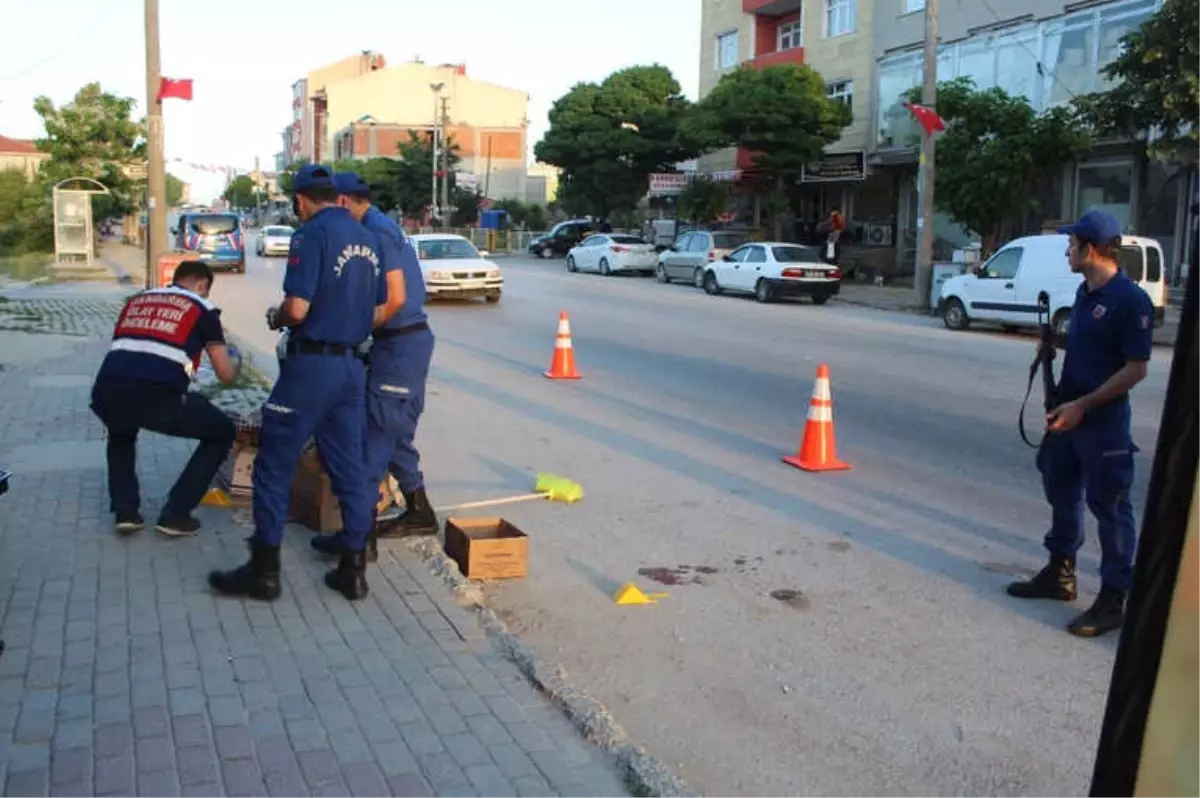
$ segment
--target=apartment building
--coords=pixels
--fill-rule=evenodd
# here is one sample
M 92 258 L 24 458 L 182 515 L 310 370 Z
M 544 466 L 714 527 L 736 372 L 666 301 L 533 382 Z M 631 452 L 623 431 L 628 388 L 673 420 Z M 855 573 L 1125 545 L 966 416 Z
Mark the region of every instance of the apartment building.
M 524 199 L 526 191 L 528 93 L 470 77 L 464 64 L 431 65 L 414 60 L 348 80 L 327 84 L 325 89 L 330 158 L 395 157 L 399 143 L 408 139 L 410 129 L 429 135 L 437 116 L 443 116 L 442 128 L 458 147 L 460 159 L 457 171 L 473 175 L 479 190 L 494 199 Z
M 315 163 L 328 157 L 328 133 L 326 121 L 327 105 L 326 86 L 331 83 L 348 80 L 386 68 L 386 62 L 383 55 L 367 50 L 312 71 L 292 85 L 292 120 L 282 133 L 283 145 L 282 156 L 278 161 L 280 170 L 301 158 Z
M 877 187 L 869 184 L 870 171 L 867 165 L 867 148 L 872 138 L 871 93 L 875 63 L 874 14 L 878 0 L 704 0 L 702 11 L 699 94 L 703 98 L 729 70 L 746 63 L 757 68 L 781 63 L 808 64 L 826 79 L 828 96 L 849 105 L 854 119 L 839 141 L 828 147 L 824 157 L 802 175 L 802 217 L 823 216 L 832 206 L 845 209 L 871 201 L 878 193 Z M 748 152 L 729 149 L 700 158 L 700 172 L 745 175 L 753 171 L 753 162 Z
M 1100 70 L 1119 55 L 1121 37 L 1135 30 L 1157 10 L 1159 0 L 1110 0 L 1090 3 L 1037 0 L 962 0 L 942 3 L 939 8 L 940 44 L 938 62 L 939 81 L 969 75 L 980 89 L 997 86 L 1014 95 L 1025 96 L 1038 111 L 1071 102 L 1077 96 L 1106 88 Z M 1159 240 L 1171 265 L 1184 261 L 1190 221 L 1187 208 L 1197 192 L 1196 171 L 1154 162 L 1142 165 L 1129 141 L 1100 142 L 1082 162 L 1067 166 L 1048 189 L 1041 218 L 1027 220 L 1031 231 L 1052 219 L 1074 217 L 1090 208 L 1101 207 L 1118 217 L 1130 230 Z M 875 16 L 877 70 L 874 90 L 870 169 L 893 176 L 895 251 L 900 269 L 911 270 L 916 240 L 916 149 L 911 145 L 918 132 L 910 114 L 901 106 L 903 94 L 923 80 L 924 0 L 877 0 Z M 934 223 L 939 248 L 945 251 L 970 241 L 970 235 L 939 214 Z M 1173 279 L 1182 277 L 1182 269 L 1169 269 Z

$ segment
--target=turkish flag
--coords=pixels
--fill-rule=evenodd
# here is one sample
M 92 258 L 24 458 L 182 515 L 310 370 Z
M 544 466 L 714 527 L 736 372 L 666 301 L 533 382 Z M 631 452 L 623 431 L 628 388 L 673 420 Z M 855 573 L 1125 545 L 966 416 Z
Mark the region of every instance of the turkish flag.
M 926 135 L 933 135 L 934 132 L 945 130 L 945 123 L 937 113 L 933 109 L 917 104 L 905 103 L 904 107 L 908 109 L 923 129 Z
M 172 79 L 163 77 L 161 79 L 158 97 L 159 101 L 170 98 L 175 98 L 187 101 L 193 100 L 193 83 L 192 79 Z

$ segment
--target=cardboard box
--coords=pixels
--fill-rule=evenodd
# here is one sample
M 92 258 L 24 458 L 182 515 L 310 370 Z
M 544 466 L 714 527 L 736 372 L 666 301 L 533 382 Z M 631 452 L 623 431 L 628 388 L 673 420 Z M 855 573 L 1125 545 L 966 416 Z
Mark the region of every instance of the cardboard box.
M 235 442 L 225 462 L 218 473 L 218 479 L 221 486 L 231 497 L 249 497 L 253 494 L 252 483 L 252 475 L 254 462 L 257 454 L 257 447 Z
M 465 517 L 447 519 L 445 527 L 445 541 L 444 548 L 447 556 L 454 560 L 465 577 L 475 579 L 499 579 L 524 577 L 527 573 L 528 539 L 525 533 L 506 520 L 496 517 Z
M 321 462 L 315 447 L 309 447 L 302 455 L 293 476 L 289 514 L 292 520 L 318 532 L 335 532 L 342 529 L 342 520 L 339 503 L 332 489 L 331 481 Z

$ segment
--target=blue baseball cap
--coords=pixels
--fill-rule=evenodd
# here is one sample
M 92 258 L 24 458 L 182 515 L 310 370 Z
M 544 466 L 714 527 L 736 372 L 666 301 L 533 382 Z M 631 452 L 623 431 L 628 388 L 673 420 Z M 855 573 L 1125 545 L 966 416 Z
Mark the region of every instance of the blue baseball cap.
M 1072 235 L 1084 242 L 1095 244 L 1103 244 L 1122 236 L 1122 229 L 1120 224 L 1114 216 L 1102 211 L 1092 210 L 1087 212 L 1075 223 L 1058 229 L 1057 233 Z
M 298 171 L 293 180 L 293 192 L 302 192 L 316 188 L 335 188 L 334 172 L 328 167 L 318 164 L 307 164 Z
M 355 173 L 346 172 L 344 173 L 338 173 L 335 177 L 335 184 L 339 193 L 344 195 L 357 194 L 366 194 L 370 192 L 370 187 L 365 180 Z

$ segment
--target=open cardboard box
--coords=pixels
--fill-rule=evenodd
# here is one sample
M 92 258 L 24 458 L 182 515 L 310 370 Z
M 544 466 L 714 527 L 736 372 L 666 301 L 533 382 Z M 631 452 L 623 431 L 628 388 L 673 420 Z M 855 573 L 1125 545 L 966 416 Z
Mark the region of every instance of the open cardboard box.
M 335 532 L 343 529 L 339 502 L 333 492 L 330 479 L 321 462 L 316 448 L 312 447 L 305 451 L 293 475 L 289 513 L 293 520 L 317 532 Z M 377 509 L 382 510 L 387 504 L 381 497 Z M 381 484 L 381 494 L 388 487 L 387 479 Z
M 445 538 L 444 549 L 448 557 L 454 560 L 465 577 L 473 579 L 499 579 L 524 577 L 527 573 L 528 537 L 524 532 L 503 518 L 495 517 L 461 517 L 447 519 L 445 526 Z

